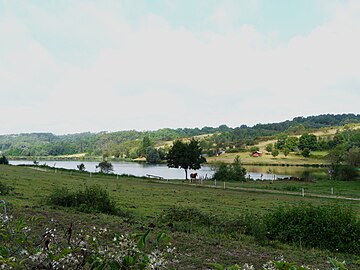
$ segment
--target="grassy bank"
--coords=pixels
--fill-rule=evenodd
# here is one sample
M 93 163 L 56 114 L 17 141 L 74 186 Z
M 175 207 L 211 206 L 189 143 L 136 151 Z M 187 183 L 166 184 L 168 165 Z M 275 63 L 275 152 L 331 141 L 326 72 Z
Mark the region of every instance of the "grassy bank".
M 226 233 L 212 233 L 205 227 L 194 226 L 190 231 L 184 230 L 176 230 L 165 222 L 159 224 L 159 218 L 170 209 L 174 207 L 196 209 L 207 215 L 214 215 L 220 220 L 226 220 L 250 213 L 261 215 L 273 212 L 279 206 L 297 206 L 309 203 L 313 205 L 345 205 L 353 208 L 360 217 L 360 201 L 355 201 L 320 198 L 285 194 L 288 190 L 306 188 L 306 192 L 321 194 L 329 193 L 332 186 L 337 195 L 356 197 L 360 192 L 360 182 L 330 182 L 325 180 L 312 182 L 273 182 L 226 183 L 227 190 L 222 188 L 223 183 L 217 183 L 218 188 L 213 188 L 215 183 L 210 181 L 201 186 L 181 181 L 158 182 L 146 179 L 127 177 L 119 177 L 112 175 L 91 174 L 72 171 L 44 169 L 13 166 L 0 166 L 0 181 L 12 186 L 15 193 L 0 197 L 11 204 L 10 208 L 15 216 L 32 215 L 41 217 L 37 225 L 39 232 L 53 217 L 62 226 L 66 227 L 70 222 L 74 222 L 76 228 L 96 226 L 107 227 L 112 230 L 133 231 L 143 231 L 150 227 L 156 231 L 165 231 L 170 234 L 176 247 L 179 262 L 174 266 L 179 269 L 208 269 L 207 263 L 216 261 L 226 265 L 249 262 L 259 266 L 267 260 L 282 255 L 290 261 L 302 262 L 319 266 L 326 266 L 327 256 L 336 256 L 342 260 L 347 259 L 350 263 L 359 258 L 357 256 L 337 253 L 322 250 L 305 248 L 297 243 L 290 245 L 274 241 L 270 244 L 260 245 L 255 241 L 253 236 L 241 234 L 234 237 Z M 46 202 L 49 195 L 53 192 L 54 188 L 66 188 L 72 191 L 76 191 L 92 185 L 98 185 L 106 189 L 110 196 L 115 202 L 117 208 L 132 212 L 133 217 L 129 219 L 120 216 L 79 212 L 74 209 L 50 206 Z M 284 191 L 284 194 L 261 192 L 262 189 Z M 259 191 L 235 189 L 238 188 L 255 188 Z M 356 269 L 356 265 L 352 265 L 348 269 Z

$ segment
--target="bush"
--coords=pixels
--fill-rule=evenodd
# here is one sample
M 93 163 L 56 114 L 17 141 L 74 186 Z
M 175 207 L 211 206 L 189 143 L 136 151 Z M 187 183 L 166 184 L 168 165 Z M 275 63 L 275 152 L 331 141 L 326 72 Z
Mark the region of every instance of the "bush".
M 94 186 L 90 187 L 86 187 L 84 191 L 71 192 L 66 188 L 55 188 L 48 198 L 48 202 L 53 205 L 61 206 L 66 207 L 73 207 L 83 212 L 100 212 L 110 214 L 116 214 L 117 212 L 114 201 L 110 199 L 108 192 L 99 186 Z
M 0 164 L 8 165 L 9 163 L 7 158 L 6 158 L 3 154 L 1 158 L 0 156 Z
M 81 164 L 77 165 L 78 170 L 81 171 L 85 171 L 85 166 L 82 162 Z
M 14 190 L 14 187 L 10 186 L 5 183 L 0 182 L 0 195 L 9 195 L 11 192 L 12 191 Z
M 227 218 L 205 213 L 197 209 L 191 208 L 184 208 L 174 207 L 166 210 L 159 220 L 160 223 L 165 223 L 170 226 L 175 230 L 184 232 L 191 233 L 195 230 L 202 230 L 204 229 L 213 234 L 222 234 L 233 238 L 237 238 L 242 234 L 253 236 L 256 242 L 260 244 L 266 244 L 270 240 L 276 240 L 290 244 L 294 243 L 303 247 L 313 247 L 338 252 L 344 252 L 354 254 L 359 254 L 360 250 L 360 222 L 357 218 L 355 212 L 350 209 L 337 206 L 316 206 L 306 205 L 297 207 L 285 208 L 278 208 L 273 213 L 263 216 L 258 216 L 251 213 L 232 218 Z
M 105 161 L 103 161 L 99 163 L 96 167 L 97 168 L 99 168 L 101 173 L 112 173 L 113 171 L 113 166 L 111 162 Z
M 224 164 L 226 163 L 221 163 L 217 170 L 216 171 L 213 176 L 213 180 L 214 179 L 221 181 L 232 181 L 230 180 L 237 181 L 244 181 L 246 180 L 245 175 L 246 177 L 246 169 L 242 167 L 239 156 L 237 156 L 234 160 L 234 162 L 230 165 Z
M 261 149 L 257 146 L 253 146 L 249 148 L 249 151 L 250 153 L 255 152 L 260 150 Z
M 308 148 L 304 148 L 301 153 L 303 157 L 307 158 L 308 157 L 310 156 L 310 149 Z
M 269 238 L 289 243 L 296 243 L 308 247 L 316 247 L 333 251 L 346 252 L 356 254 L 360 253 L 360 223 L 354 211 L 350 209 L 337 206 L 314 206 L 310 205 L 304 206 L 303 205 L 289 208 L 279 208 L 272 213 L 263 217 L 267 228 Z
M 275 157 L 279 155 L 279 151 L 277 149 L 273 149 L 273 151 L 271 153 L 273 157 Z
M 251 213 L 250 213 L 233 218 L 227 218 L 221 217 L 211 214 L 205 213 L 195 208 L 171 207 L 165 211 L 159 220 L 160 223 L 164 223 L 171 224 L 174 230 L 190 233 L 196 228 L 205 228 L 212 233 L 225 234 L 231 237 L 238 238 L 240 234 L 245 234 L 253 236 L 258 243 L 263 244 L 266 240 L 266 228 L 264 223 L 261 218 Z
M 114 270 L 129 269 L 169 269 L 169 265 L 173 262 L 173 258 L 172 254 L 175 248 L 171 246 L 170 238 L 161 232 L 156 238 L 150 236 L 149 230 L 143 234 L 128 234 L 118 233 L 114 234 L 106 228 L 96 228 L 95 226 L 90 229 L 82 228 L 79 230 L 70 225 L 65 234 L 63 232 L 63 228 L 55 227 L 56 223 L 51 224 L 39 235 L 35 234 L 28 221 L 24 219 L 13 220 L 12 216 L 0 216 L 0 269 L 67 269 L 71 270 L 90 269 L 110 269 Z M 30 222 L 35 220 L 31 217 Z
M 332 167 L 333 172 L 332 176 L 334 179 L 341 180 L 353 180 L 357 178 L 358 174 L 357 170 L 353 167 L 348 165 L 336 165 Z

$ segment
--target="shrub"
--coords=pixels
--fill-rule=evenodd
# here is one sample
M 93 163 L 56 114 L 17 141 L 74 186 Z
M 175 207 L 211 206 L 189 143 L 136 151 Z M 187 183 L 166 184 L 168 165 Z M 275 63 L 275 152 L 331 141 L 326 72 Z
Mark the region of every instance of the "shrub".
M 265 244 L 270 240 L 278 240 L 287 243 L 294 243 L 306 247 L 314 247 L 339 252 L 345 252 L 355 254 L 359 254 L 360 250 L 360 222 L 357 218 L 355 212 L 350 209 L 337 206 L 318 206 L 306 205 L 297 207 L 285 208 L 278 208 L 272 213 L 262 216 L 258 216 L 251 213 L 246 214 L 233 218 L 225 218 L 205 213 L 197 209 L 173 207 L 165 211 L 159 221 L 162 223 L 170 224 L 173 229 L 184 232 L 190 233 L 195 229 L 205 229 L 212 233 L 223 234 L 235 238 L 239 237 L 240 233 L 253 236 L 256 242 L 260 244 Z
M 250 153 L 255 152 L 260 150 L 261 149 L 257 146 L 253 146 L 249 148 L 249 151 Z
M 85 166 L 82 162 L 81 164 L 77 165 L 78 170 L 81 171 L 85 171 Z
M 171 246 L 170 239 L 164 233 L 160 233 L 155 239 L 150 239 L 148 231 L 143 234 L 113 234 L 106 228 L 98 228 L 94 227 L 90 230 L 75 230 L 71 224 L 65 234 L 61 229 L 55 227 L 55 224 L 51 224 L 40 236 L 34 233 L 28 221 L 22 219 L 14 220 L 9 216 L 0 216 L 0 269 L 67 269 L 71 270 L 90 269 L 110 269 L 114 270 L 129 269 L 169 269 L 169 265 L 172 261 L 172 253 L 175 248 Z
M 99 168 L 101 173 L 112 173 L 113 171 L 113 166 L 111 162 L 105 161 L 103 161 L 99 163 L 96 167 L 97 168 Z
M 250 213 L 233 218 L 227 218 L 205 213 L 195 208 L 171 207 L 165 211 L 159 220 L 160 223 L 165 223 L 170 224 L 175 230 L 190 233 L 196 228 L 205 228 L 212 233 L 225 234 L 231 237 L 237 238 L 241 234 L 245 234 L 253 236 L 258 243 L 263 244 L 266 240 L 266 228 L 264 223 L 261 218 L 251 213 Z
M 269 261 L 264 264 L 263 265 L 261 269 L 264 270 L 319 270 L 319 269 L 313 266 L 309 265 L 298 265 L 297 263 L 293 262 L 289 262 L 285 261 L 282 257 L 273 261 Z M 210 264 L 208 265 L 212 267 L 212 269 L 221 270 L 255 270 L 255 267 L 253 265 L 246 263 L 242 266 L 238 264 L 233 265 L 228 267 L 224 267 L 224 266 L 218 263 L 208 263 Z M 336 259 L 337 258 L 329 258 L 329 262 L 331 263 L 333 267 L 328 270 L 347 270 L 346 265 L 345 267 L 345 262 L 341 262 Z
M 94 186 L 90 187 L 86 187 L 85 190 L 80 190 L 75 192 L 71 192 L 66 188 L 55 188 L 48 198 L 48 202 L 53 205 L 61 206 L 66 207 L 72 207 L 76 208 L 81 211 L 86 212 L 100 212 L 110 214 L 116 214 L 117 212 L 114 201 L 110 199 L 108 192 L 99 186 Z
M 310 149 L 308 148 L 304 148 L 301 153 L 303 157 L 307 158 L 308 157 L 310 156 Z
M 268 235 L 269 239 L 274 239 L 289 243 L 295 243 L 310 247 L 316 247 L 333 251 L 347 252 L 357 254 L 360 252 L 360 223 L 354 211 L 350 209 L 338 206 L 321 206 L 304 205 L 288 208 L 279 208 L 272 213 L 264 216 L 264 220 L 267 227 Z
M 341 180 L 353 180 L 357 178 L 358 174 L 357 170 L 353 167 L 348 165 L 336 165 L 331 168 L 333 170 L 332 172 L 332 176 L 334 179 Z
M 276 149 L 274 149 L 271 153 L 273 157 L 275 157 L 279 155 L 279 151 Z
M 246 180 L 245 175 L 246 177 L 246 169 L 242 167 L 239 156 L 236 156 L 233 163 L 229 165 L 228 165 L 222 162 L 216 171 L 213 176 L 213 180 L 214 179 L 222 181 L 232 181 L 230 180 L 237 181 L 244 181 Z
M 10 186 L 5 183 L 0 182 L 0 195 L 9 195 L 14 189 L 14 187 Z
M 1 158 L 0 156 L 0 164 L 8 165 L 9 163 L 7 158 L 6 158 L 3 154 Z

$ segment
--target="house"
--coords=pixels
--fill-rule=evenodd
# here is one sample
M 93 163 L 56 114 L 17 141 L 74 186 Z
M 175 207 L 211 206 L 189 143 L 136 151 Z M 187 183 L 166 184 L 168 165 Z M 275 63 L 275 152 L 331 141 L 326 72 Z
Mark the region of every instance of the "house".
M 253 151 L 255 152 L 252 152 L 251 156 L 254 157 L 261 157 L 262 156 L 262 152 L 258 151 Z

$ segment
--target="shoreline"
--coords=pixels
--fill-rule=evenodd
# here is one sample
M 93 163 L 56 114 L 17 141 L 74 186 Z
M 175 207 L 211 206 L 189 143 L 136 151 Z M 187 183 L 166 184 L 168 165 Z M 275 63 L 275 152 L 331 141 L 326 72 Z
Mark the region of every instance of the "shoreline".
M 98 162 L 103 160 L 103 158 L 99 156 L 97 157 L 93 156 L 89 157 L 68 157 L 46 156 L 31 156 L 27 157 L 21 156 L 9 156 L 8 159 L 11 160 L 15 160 L 38 161 L 76 161 L 80 162 L 83 161 L 94 162 Z M 256 162 L 242 162 L 242 166 L 262 166 L 285 167 L 309 167 L 320 168 L 327 167 L 331 164 L 325 163 L 288 163 L 284 162 L 278 163 Z M 122 162 L 141 163 L 146 163 L 146 160 L 137 160 L 122 158 L 107 158 L 108 161 L 113 162 Z M 204 165 L 211 166 L 216 166 L 220 161 L 211 161 L 204 163 Z M 160 164 L 166 164 L 166 162 L 161 162 Z

